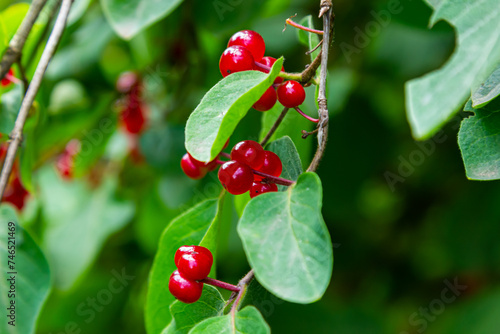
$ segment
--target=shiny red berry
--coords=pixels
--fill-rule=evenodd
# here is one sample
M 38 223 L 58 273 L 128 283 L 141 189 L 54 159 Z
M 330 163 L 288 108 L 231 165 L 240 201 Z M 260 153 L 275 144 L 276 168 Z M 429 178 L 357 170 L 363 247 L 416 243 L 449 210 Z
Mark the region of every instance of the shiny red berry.
M 282 163 L 280 159 L 274 152 L 268 151 L 264 151 L 264 161 L 261 167 L 257 170 L 263 173 L 265 173 L 272 176 L 278 177 L 281 175 L 282 169 Z M 259 181 L 265 178 L 256 174 L 255 173 L 254 177 L 256 181 Z
M 263 193 L 272 192 L 277 192 L 278 190 L 277 185 L 273 183 L 266 183 L 254 182 L 251 187 L 250 190 L 250 197 L 253 198 Z
M 265 51 L 265 44 L 264 40 L 261 35 L 254 31 L 248 30 L 244 30 L 236 33 L 230 38 L 228 43 L 228 47 L 237 45 L 242 46 L 248 49 L 251 53 L 255 61 L 261 60 L 264 55 Z
M 203 163 L 200 162 L 191 157 L 192 156 L 188 153 L 187 153 L 182 157 L 181 162 L 181 167 L 183 171 L 189 178 L 194 179 L 199 179 L 203 178 L 206 174 L 208 169 L 204 168 Z
M 264 57 L 259 61 L 258 62 L 270 68 L 271 68 L 276 61 L 278 59 L 271 57 L 267 56 L 265 57 Z M 274 84 L 278 84 L 283 82 L 284 79 L 282 77 L 278 77 L 274 80 Z M 269 73 L 269 71 L 268 71 L 256 66 L 256 68 L 257 70 L 265 73 Z M 281 71 L 284 72 L 284 68 L 283 65 Z
M 20 179 L 16 174 L 11 180 L 7 186 L 5 190 L 4 195 L 1 201 L 4 202 L 8 202 L 14 205 L 18 210 L 22 210 L 24 206 L 26 198 L 29 194 L 22 184 Z M 17 171 L 13 171 L 13 173 L 17 173 Z
M 7 76 L 14 76 L 14 73 L 12 69 L 9 69 L 9 70 L 6 76 L 7 77 L 2 78 L 0 82 L 1 86 L 5 87 L 6 86 L 10 85 L 12 82 Z
M 175 263 L 179 271 L 185 278 L 193 280 L 201 280 L 205 278 L 209 275 L 213 262 L 213 257 L 211 252 L 207 248 L 200 246 L 182 246 L 177 251 L 174 257 Z
M 193 303 L 199 300 L 202 294 L 203 287 L 203 283 L 198 282 L 194 280 L 187 279 L 177 270 L 171 274 L 169 281 L 169 285 L 168 285 L 170 293 L 176 298 L 182 302 L 187 303 Z
M 240 46 L 231 46 L 223 52 L 219 62 L 219 68 L 221 73 L 223 77 L 233 73 L 242 71 L 253 70 L 255 66 L 254 63 L 254 59 L 250 51 L 244 47 Z
M 232 150 L 230 155 L 231 159 L 247 165 L 253 169 L 257 169 L 261 167 L 264 162 L 264 151 L 261 145 L 255 141 L 249 140 L 245 140 L 235 145 Z
M 253 108 L 257 110 L 262 112 L 270 110 L 276 103 L 277 99 L 277 95 L 275 90 L 271 85 L 264 93 L 257 102 L 254 103 Z
M 253 182 L 253 172 L 251 168 L 245 164 L 233 160 L 223 164 L 220 168 L 218 172 L 218 177 L 221 183 L 226 190 L 230 193 L 236 195 L 243 194 L 249 190 Z
M 277 92 L 279 102 L 284 106 L 289 108 L 293 108 L 297 107 L 303 103 L 305 99 L 305 91 L 302 85 L 298 81 L 290 80 L 283 83 L 278 87 Z

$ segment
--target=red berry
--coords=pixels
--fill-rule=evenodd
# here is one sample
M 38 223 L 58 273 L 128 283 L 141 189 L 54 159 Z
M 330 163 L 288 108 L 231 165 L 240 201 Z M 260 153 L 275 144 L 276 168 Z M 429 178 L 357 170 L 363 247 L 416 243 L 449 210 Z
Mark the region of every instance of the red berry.
M 187 303 L 193 303 L 197 301 L 201 297 L 203 288 L 203 283 L 192 280 L 186 278 L 177 270 L 171 274 L 168 287 L 171 294 L 176 298 L 182 302 Z
M 12 82 L 9 78 L 3 77 L 5 78 L 2 78 L 0 82 L 1 86 L 5 87 L 6 86 L 10 85 Z M 12 69 L 9 69 L 8 73 L 6 74 L 13 77 L 14 73 Z
M 223 77 L 236 72 L 245 71 L 254 69 L 254 59 L 250 51 L 244 47 L 240 46 L 231 46 L 224 51 L 220 59 L 219 64 L 220 71 Z
M 263 193 L 270 192 L 277 192 L 278 190 L 277 185 L 273 183 L 266 183 L 254 182 L 250 190 L 250 197 L 253 198 Z
M 264 151 L 261 145 L 255 141 L 249 140 L 245 140 L 235 145 L 232 150 L 230 155 L 231 159 L 247 165 L 253 169 L 257 169 L 261 167 L 264 162 Z
M 257 170 L 263 173 L 265 173 L 272 176 L 278 177 L 281 175 L 282 169 L 282 163 L 280 159 L 274 152 L 268 151 L 264 151 L 264 162 L 262 166 L 258 169 Z M 265 178 L 256 174 L 255 173 L 254 177 L 256 181 L 259 181 Z
M 297 107 L 303 103 L 305 99 L 305 91 L 302 85 L 298 81 L 290 80 L 283 83 L 279 86 L 277 90 L 278 98 L 279 102 L 284 106 L 289 108 L 293 108 Z
M 265 51 L 265 44 L 264 40 L 261 35 L 254 31 L 248 30 L 244 30 L 236 33 L 230 38 L 228 43 L 228 47 L 237 45 L 242 46 L 248 49 L 251 53 L 255 61 L 261 60 L 264 55 Z
M 185 278 L 193 280 L 201 280 L 205 278 L 209 275 L 213 262 L 213 257 L 211 253 L 207 248 L 200 246 L 182 246 L 177 251 L 174 257 L 175 263 L 179 271 Z
M 73 173 L 74 165 L 73 156 L 66 154 L 68 153 L 64 153 L 62 154 L 61 154 L 56 163 L 56 167 L 60 175 L 65 179 L 70 179 L 73 177 Z
M 266 66 L 271 68 L 276 61 L 276 58 L 275 58 L 267 56 L 265 57 L 264 57 L 257 63 L 260 63 Z M 274 84 L 278 84 L 283 82 L 284 79 L 280 77 L 278 77 L 274 80 Z M 256 66 L 256 68 L 257 70 L 265 73 L 269 73 L 269 71 L 267 71 L 261 68 Z M 284 71 L 284 68 L 283 65 L 281 71 L 285 72 Z
M 249 190 L 253 182 L 253 172 L 251 168 L 245 164 L 235 161 L 229 161 L 222 165 L 218 172 L 218 177 L 221 183 L 226 190 L 230 193 L 236 195 L 243 194 Z
M 191 157 L 192 156 L 188 153 L 187 153 L 182 157 L 181 162 L 181 167 L 185 174 L 189 177 L 193 179 L 199 179 L 203 178 L 206 174 L 208 169 L 204 168 L 203 163 L 200 162 Z M 201 163 L 202 165 L 199 164 Z
M 4 195 L 1 202 L 9 202 L 15 206 L 18 210 L 22 210 L 24 206 L 26 198 L 29 194 L 22 184 L 18 176 L 16 174 L 12 179 L 12 180 L 7 186 L 5 190 Z M 17 171 L 13 171 L 13 173 L 17 173 Z
M 277 99 L 277 95 L 275 90 L 271 85 L 264 93 L 258 101 L 254 103 L 253 108 L 257 110 L 262 112 L 270 110 L 276 103 Z
M 140 133 L 143 129 L 145 124 L 145 118 L 141 106 L 137 103 L 131 103 L 122 111 L 121 116 L 122 123 L 123 123 L 127 132 L 131 134 L 136 134 Z

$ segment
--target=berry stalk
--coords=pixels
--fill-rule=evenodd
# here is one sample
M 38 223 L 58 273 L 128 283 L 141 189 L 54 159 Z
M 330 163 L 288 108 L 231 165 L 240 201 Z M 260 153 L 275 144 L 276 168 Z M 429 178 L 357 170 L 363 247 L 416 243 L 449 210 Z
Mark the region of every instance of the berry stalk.
M 302 30 L 320 35 L 323 35 L 323 31 L 310 28 L 303 26 L 291 20 L 291 18 L 287 18 L 289 19 L 286 19 L 286 24 L 289 24 L 294 27 Z
M 261 176 L 273 183 L 286 186 L 290 186 L 294 184 L 295 182 L 290 180 L 278 177 L 273 176 L 259 171 L 253 170 L 253 173 L 257 175 Z
M 231 291 L 235 292 L 239 292 L 240 290 L 241 289 L 237 286 L 221 281 L 207 277 L 203 279 L 199 281 L 199 282 L 207 284 L 225 289 Z
M 316 119 L 310 116 L 309 116 L 302 111 L 301 111 L 299 107 L 295 107 L 295 110 L 302 116 L 312 122 L 317 123 L 319 122 L 319 119 Z

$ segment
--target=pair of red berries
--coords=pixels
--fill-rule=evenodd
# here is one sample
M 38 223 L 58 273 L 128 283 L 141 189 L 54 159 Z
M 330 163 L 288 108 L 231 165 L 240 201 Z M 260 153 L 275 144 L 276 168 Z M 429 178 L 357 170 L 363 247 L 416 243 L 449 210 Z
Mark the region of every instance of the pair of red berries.
M 261 35 L 254 31 L 248 30 L 243 30 L 234 34 L 229 40 L 227 49 L 223 52 L 219 62 L 219 68 L 223 77 L 236 72 L 251 70 L 256 70 L 267 73 L 270 71 L 267 69 L 272 67 L 276 59 L 272 57 L 264 57 L 265 49 L 265 43 Z M 304 89 L 300 83 L 292 80 L 283 83 L 283 78 L 279 77 L 275 79 L 273 86 L 269 87 L 260 98 L 252 107 L 259 111 L 266 111 L 271 109 L 275 104 L 277 100 L 286 107 L 291 108 L 297 107 L 305 101 L 305 93 Z M 275 85 L 279 85 L 276 91 Z
M 116 84 L 118 92 L 125 94 L 125 106 L 120 114 L 120 118 L 122 125 L 127 133 L 135 135 L 140 133 L 145 127 L 146 120 L 142 104 L 142 100 L 141 81 L 137 74 L 130 72 L 124 72 L 119 77 Z
M 270 151 L 265 151 L 259 143 L 251 140 L 247 140 L 239 143 L 233 147 L 230 156 L 231 160 L 223 164 L 218 172 L 218 178 L 225 189 L 230 193 L 236 195 L 242 194 L 249 191 L 252 198 L 260 194 L 278 190 L 276 184 L 263 182 L 265 177 L 255 174 L 254 171 L 258 171 L 276 177 L 280 177 L 282 170 L 282 164 L 280 158 L 274 153 Z
M 200 281 L 206 278 L 210 272 L 213 262 L 213 255 L 207 248 L 200 246 L 181 246 L 176 252 L 174 258 L 175 265 L 178 269 L 171 274 L 169 281 L 169 291 L 179 300 L 185 303 L 195 303 L 201 296 L 203 287 L 203 283 Z

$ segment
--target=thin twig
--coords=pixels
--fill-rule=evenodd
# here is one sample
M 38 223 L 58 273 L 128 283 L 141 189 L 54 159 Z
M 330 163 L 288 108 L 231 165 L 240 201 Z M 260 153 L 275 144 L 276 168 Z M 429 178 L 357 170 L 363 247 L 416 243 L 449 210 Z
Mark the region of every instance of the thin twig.
M 333 27 L 333 14 L 331 0 L 321 0 L 321 7 L 320 16 L 323 15 L 323 20 L 324 42 L 322 46 L 322 50 L 319 91 L 318 93 L 319 117 L 320 121 L 318 125 L 318 147 L 312 160 L 307 170 L 308 172 L 312 171 L 312 172 L 316 171 L 323 156 L 326 146 L 328 134 L 328 125 L 329 117 L 327 105 L 326 88 L 328 54 L 331 40 L 330 40 Z
M 315 51 L 322 45 L 323 41 L 323 39 L 321 39 L 321 40 L 314 48 L 310 50 L 305 53 L 306 55 L 310 55 L 311 54 Z
M 286 18 L 285 29 L 283 29 L 283 32 L 286 28 L 286 24 L 289 24 L 294 27 L 302 30 L 307 32 L 314 33 L 319 35 L 323 35 L 324 34 L 323 31 L 318 30 L 307 27 L 306 27 L 295 22 L 289 18 L 287 20 Z
M 286 115 L 289 109 L 285 107 L 269 131 L 264 138 L 260 143 L 261 146 L 265 146 L 275 132 L 282 121 Z
M 60 39 L 65 29 L 67 19 L 73 0 L 63 0 L 60 11 L 51 34 L 36 69 L 31 83 L 22 102 L 21 107 L 15 122 L 14 128 L 11 134 L 11 142 L 9 145 L 4 164 L 0 177 L 0 199 L 2 198 L 13 166 L 17 150 L 22 140 L 23 129 L 29 112 L 39 89 L 45 72 L 49 63 L 55 52 Z
M 39 14 L 43 8 L 47 1 L 48 0 L 34 0 L 30 6 L 26 15 L 18 29 L 16 33 L 13 37 L 0 62 L 0 78 L 4 77 L 15 62 L 20 59 L 21 55 L 24 45 L 33 26 Z

